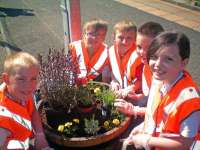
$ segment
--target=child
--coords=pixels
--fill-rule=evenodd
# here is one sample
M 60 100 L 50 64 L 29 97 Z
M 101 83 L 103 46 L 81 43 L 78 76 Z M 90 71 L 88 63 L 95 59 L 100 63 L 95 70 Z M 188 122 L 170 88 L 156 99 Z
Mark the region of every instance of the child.
M 4 71 L 2 75 L 2 79 L 6 87 L 4 91 L 0 91 L 0 149 L 29 149 L 29 140 L 34 134 L 35 138 L 35 149 L 50 149 L 44 135 L 40 118 L 38 112 L 36 111 L 32 97 L 33 91 L 35 90 L 37 82 L 37 78 L 39 71 L 39 64 L 37 60 L 31 55 L 25 52 L 17 52 L 19 53 L 9 55 L 6 59 L 4 63 Z
M 152 84 L 148 101 L 146 114 L 145 119 L 143 132 L 141 132 L 141 127 L 140 129 L 136 127 L 125 141 L 126 144 L 134 144 L 136 148 L 144 148 L 149 149 L 154 147 L 156 150 L 165 149 L 179 149 L 181 150 L 190 148 L 195 149 L 193 143 L 197 145 L 195 142 L 199 142 L 200 128 L 200 98 L 197 84 L 193 82 L 192 78 L 187 71 L 184 70 L 188 62 L 190 53 L 190 43 L 188 37 L 182 33 L 169 31 L 161 34 L 155 38 L 151 44 L 147 53 L 147 59 L 149 63 L 152 73 L 153 77 L 155 80 L 154 84 Z
M 100 20 L 92 20 L 86 23 L 83 28 L 83 39 L 78 41 L 73 42 L 69 44 L 69 49 L 72 53 L 73 58 L 75 62 L 78 62 L 79 69 L 78 78 L 80 83 L 82 84 L 87 83 L 87 81 L 92 79 L 99 78 L 99 75 L 103 73 L 102 72 L 105 66 L 108 62 L 108 49 L 106 44 L 104 44 L 105 37 L 107 32 L 107 22 L 104 21 L 99 19 Z M 108 82 L 109 78 L 109 75 L 108 78 L 105 74 L 101 77 L 104 82 Z
M 136 79 L 135 83 L 132 85 L 126 88 L 122 91 L 123 98 L 128 98 L 126 99 L 137 101 L 133 103 L 135 103 L 141 106 L 146 106 L 146 102 L 151 84 L 151 78 L 152 76 L 148 65 L 146 56 L 147 50 L 153 39 L 160 33 L 164 31 L 163 27 L 158 23 L 154 22 L 146 22 L 139 27 L 137 33 L 136 44 L 137 42 L 137 48 L 135 52 L 131 55 L 131 58 L 140 59 L 141 63 L 138 65 L 132 65 L 131 67 L 131 71 L 130 75 L 129 80 L 133 80 Z M 127 114 L 127 113 L 131 115 L 144 115 L 145 113 L 145 109 L 141 107 L 140 108 L 136 106 L 135 109 L 134 109 L 132 104 L 125 101 L 121 99 L 117 99 L 115 104 L 118 108 L 121 111 Z M 136 94 L 136 91 L 140 91 L 138 92 Z
M 116 23 L 113 29 L 114 31 L 113 35 L 114 39 L 114 43 L 113 46 L 110 47 L 109 52 L 109 59 L 112 72 L 112 76 L 111 87 L 112 90 L 117 91 L 120 89 L 122 89 L 128 86 L 128 74 L 130 66 L 128 66 L 129 62 L 128 62 L 131 55 L 134 50 L 135 50 L 136 46 L 135 42 L 136 40 L 136 30 L 137 30 L 136 26 L 133 22 L 129 21 L 121 21 L 117 23 Z

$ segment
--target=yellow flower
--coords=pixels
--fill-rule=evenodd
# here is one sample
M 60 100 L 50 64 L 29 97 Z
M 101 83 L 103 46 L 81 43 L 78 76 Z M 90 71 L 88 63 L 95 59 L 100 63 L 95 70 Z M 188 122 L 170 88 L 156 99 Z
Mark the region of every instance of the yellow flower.
M 119 119 L 113 119 L 112 123 L 117 126 L 121 123 L 120 122 Z
M 80 120 L 76 118 L 74 118 L 73 121 L 74 122 L 78 124 L 79 124 Z
M 100 88 L 98 88 L 98 87 L 94 89 L 94 93 L 99 93 L 101 91 Z
M 73 123 L 71 122 L 66 122 L 64 126 L 65 127 L 69 127 L 73 125 Z
M 104 128 L 109 128 L 109 121 L 105 121 L 104 124 Z
M 59 125 L 57 130 L 60 132 L 63 132 L 64 130 L 64 125 Z

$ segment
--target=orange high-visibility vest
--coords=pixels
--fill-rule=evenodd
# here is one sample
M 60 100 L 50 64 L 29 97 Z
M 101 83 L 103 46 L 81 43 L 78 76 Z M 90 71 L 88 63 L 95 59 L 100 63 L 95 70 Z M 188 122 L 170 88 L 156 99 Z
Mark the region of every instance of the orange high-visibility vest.
M 116 47 L 117 46 L 111 46 L 109 50 L 109 59 L 112 72 L 114 77 L 118 82 L 122 89 L 123 88 L 127 87 L 130 84 L 128 80 L 128 79 L 130 75 L 130 68 L 132 64 L 133 63 L 134 63 L 134 59 L 133 57 L 133 61 L 130 59 L 131 54 L 135 51 L 136 46 L 134 44 L 126 53 L 123 57 L 124 58 L 120 58 L 119 53 Z
M 83 41 L 79 40 L 80 41 L 76 41 L 69 44 L 69 49 L 71 50 L 73 59 L 78 61 L 79 68 L 78 77 L 80 79 L 84 79 L 88 80 L 96 78 L 101 72 L 103 68 L 108 62 L 108 48 L 106 44 L 102 44 L 98 50 L 95 50 L 95 52 L 91 59 L 89 56 L 87 50 Z
M 197 86 L 192 80 L 191 76 L 186 72 L 184 72 L 183 76 L 170 90 L 162 99 L 154 114 L 154 119 L 156 126 L 156 131 L 159 134 L 163 135 L 167 133 L 168 134 L 179 134 L 180 128 L 180 126 L 183 120 L 184 120 L 190 115 L 194 112 L 200 110 L 200 99 L 199 92 Z M 200 130 L 197 136 L 198 138 L 200 134 Z M 157 148 L 156 148 L 156 150 L 162 150 Z
M 141 61 L 141 59 L 138 55 L 136 51 L 134 51 L 131 55 L 128 62 L 127 67 L 127 68 L 128 84 L 130 85 L 131 84 L 135 84 L 133 83 L 137 80 L 141 80 L 142 76 L 142 72 L 143 64 Z
M 7 149 L 28 149 L 29 147 L 29 138 L 33 135 L 33 131 L 32 127 L 31 118 L 34 108 L 33 100 L 31 99 L 28 100 L 26 106 L 23 106 L 11 100 L 4 95 L 4 93 L 0 92 L 0 127 L 7 129 L 12 134 L 7 138 L 8 144 Z
M 142 91 L 145 96 L 148 96 L 151 85 L 152 80 L 152 76 L 149 65 L 147 64 L 146 63 L 143 67 L 142 76 Z

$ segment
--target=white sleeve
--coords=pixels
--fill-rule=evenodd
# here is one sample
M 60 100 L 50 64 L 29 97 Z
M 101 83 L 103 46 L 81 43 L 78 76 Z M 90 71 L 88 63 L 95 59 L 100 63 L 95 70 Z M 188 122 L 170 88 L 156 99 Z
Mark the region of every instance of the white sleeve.
M 197 134 L 199 130 L 200 132 L 200 111 L 197 111 L 193 113 L 188 117 L 181 123 L 180 132 L 182 136 L 187 137 L 195 137 Z

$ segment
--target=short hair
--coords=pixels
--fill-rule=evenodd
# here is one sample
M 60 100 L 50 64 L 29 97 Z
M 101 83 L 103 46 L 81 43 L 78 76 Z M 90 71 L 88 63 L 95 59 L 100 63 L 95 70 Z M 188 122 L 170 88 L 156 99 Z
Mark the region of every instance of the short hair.
M 135 23 L 132 21 L 126 20 L 122 20 L 124 21 L 117 22 L 114 26 L 113 28 L 114 34 L 115 35 L 117 31 L 131 31 L 131 30 L 136 32 L 137 31 L 137 27 Z
M 179 55 L 180 55 L 182 60 L 183 60 L 190 57 L 190 41 L 188 37 L 183 33 L 175 31 L 167 31 L 160 34 L 154 39 L 149 47 L 148 51 L 147 52 L 147 59 L 149 63 L 150 58 L 155 55 L 155 54 L 158 50 L 159 52 L 161 47 L 166 46 L 172 44 L 177 44 L 177 45 L 179 49 Z
M 18 66 L 23 67 L 29 67 L 34 66 L 38 68 L 39 70 L 39 66 L 40 66 L 38 61 L 35 57 L 30 54 L 26 52 L 16 52 L 18 53 L 14 53 L 7 56 L 4 62 L 4 72 L 8 73 L 9 74 L 13 74 L 15 72 L 15 68 Z
M 99 19 L 96 19 L 89 21 L 84 24 L 83 29 L 84 34 L 87 30 L 87 29 L 91 27 L 94 28 L 95 31 L 102 30 L 100 29 L 105 30 L 107 31 L 108 27 L 108 23 L 106 21 Z
M 164 31 L 164 29 L 161 25 L 161 24 L 154 22 L 150 22 L 152 21 L 148 22 L 147 22 L 141 25 L 138 29 L 138 33 L 139 33 L 148 37 L 152 37 L 153 38 L 157 36 L 159 34 Z

